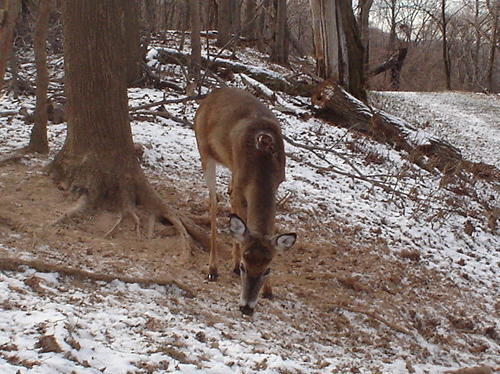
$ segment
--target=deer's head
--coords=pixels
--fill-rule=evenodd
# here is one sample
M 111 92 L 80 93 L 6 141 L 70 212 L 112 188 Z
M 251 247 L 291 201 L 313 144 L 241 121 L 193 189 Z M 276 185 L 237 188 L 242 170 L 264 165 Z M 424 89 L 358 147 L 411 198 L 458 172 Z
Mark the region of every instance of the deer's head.
M 230 217 L 230 231 L 234 239 L 240 244 L 241 252 L 241 260 L 239 270 L 241 281 L 240 309 L 243 314 L 252 315 L 257 301 L 259 292 L 271 271 L 270 267 L 273 259 L 276 253 L 285 251 L 291 248 L 294 244 L 296 240 L 296 233 L 290 233 L 272 236 L 263 236 L 256 233 L 252 233 L 247 227 L 244 221 L 236 215 L 232 214 Z

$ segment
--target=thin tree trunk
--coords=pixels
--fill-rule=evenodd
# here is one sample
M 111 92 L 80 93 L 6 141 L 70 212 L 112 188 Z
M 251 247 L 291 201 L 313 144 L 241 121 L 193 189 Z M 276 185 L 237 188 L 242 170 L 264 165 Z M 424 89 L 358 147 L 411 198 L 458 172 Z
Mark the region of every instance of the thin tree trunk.
M 11 75 L 11 80 L 10 84 L 9 84 L 12 90 L 13 96 L 16 100 L 18 98 L 20 91 L 19 78 L 17 53 L 15 43 L 13 43 L 11 50 L 11 54 L 9 63 L 10 67 Z
M 8 59 L 10 55 L 10 50 L 12 46 L 12 40 L 17 17 L 19 13 L 21 6 L 21 0 L 6 0 L 3 16 L 3 20 L 0 24 L 0 90 L 2 90 L 4 82 L 4 77 Z
M 441 0 L 441 5 L 442 39 L 442 50 L 444 66 L 446 82 L 446 89 L 451 91 L 451 68 L 449 52 L 447 38 L 447 24 L 448 22 L 446 18 L 446 0 Z
M 269 17 L 267 15 L 268 10 L 269 6 L 271 0 L 262 0 L 262 4 L 259 11 L 257 29 L 256 35 L 257 41 L 257 46 L 258 50 L 262 52 L 266 52 L 266 45 L 267 29 L 269 21 Z
M 289 50 L 287 34 L 287 7 L 286 0 L 274 0 L 275 28 L 274 33 L 273 48 L 271 56 L 271 61 L 283 65 L 288 65 L 288 58 Z
M 359 4 L 360 9 L 359 14 L 359 19 L 358 24 L 360 31 L 360 35 L 361 43 L 363 47 L 363 61 L 364 71 L 366 74 L 368 70 L 369 56 L 369 16 L 370 10 L 374 0 L 361 0 Z
M 201 59 L 201 42 L 200 35 L 201 31 L 200 8 L 200 0 L 190 0 L 190 12 L 191 34 L 191 51 L 190 72 L 194 80 L 198 81 L 200 73 Z
M 231 0 L 220 0 L 218 3 L 218 9 L 217 13 L 218 17 L 218 24 L 217 31 L 218 31 L 216 44 L 220 47 L 224 46 L 228 43 L 231 38 L 231 12 L 232 8 L 231 4 Z
M 256 40 L 256 10 L 257 5 L 256 0 L 245 0 L 244 4 L 243 29 L 243 36 L 251 40 Z
M 36 77 L 36 97 L 35 122 L 31 134 L 28 150 L 44 154 L 49 152 L 47 133 L 47 123 L 48 119 L 47 104 L 47 93 L 49 80 L 47 64 L 47 59 L 46 44 L 48 32 L 48 26 L 51 8 L 52 8 L 52 0 L 40 0 L 39 4 L 33 44 L 34 44 L 35 60 L 37 74 Z
M 489 59 L 488 68 L 487 80 L 488 84 L 488 91 L 493 93 L 493 74 L 495 63 L 495 58 L 498 39 L 499 16 L 500 10 L 500 1 L 496 0 L 490 8 L 493 13 L 493 23 L 492 38 L 491 42 Z

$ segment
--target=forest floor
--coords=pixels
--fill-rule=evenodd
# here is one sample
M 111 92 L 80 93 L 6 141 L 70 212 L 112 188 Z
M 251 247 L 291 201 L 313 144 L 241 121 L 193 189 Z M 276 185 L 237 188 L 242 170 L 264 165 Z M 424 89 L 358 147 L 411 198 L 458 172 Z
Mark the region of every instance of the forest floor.
M 17 162 L 0 165 L 0 372 L 5 373 L 285 373 L 440 373 L 452 369 L 476 366 L 500 367 L 499 239 L 497 222 L 500 180 L 477 180 L 466 186 L 467 192 L 445 184 L 441 175 L 428 173 L 409 163 L 399 152 L 341 128 L 281 112 L 273 103 L 267 103 L 279 117 L 286 135 L 305 144 L 334 148 L 349 158 L 364 177 L 376 178 L 392 188 L 389 192 L 356 178 L 323 171 L 322 162 L 355 174 L 353 167 L 329 152 L 318 154 L 287 144 L 287 179 L 280 188 L 277 218 L 279 231 L 297 231 L 299 243 L 273 263 L 274 300 L 260 299 L 253 317 L 242 316 L 238 309 L 239 280 L 230 270 L 230 241 L 225 227 L 229 210 L 227 194 L 228 172 L 220 171 L 217 184 L 221 197 L 219 217 L 221 255 L 218 282 L 206 282 L 208 253 L 196 247 L 190 257 L 181 252 L 176 234 L 157 223 L 153 239 L 138 238 L 131 220 L 126 219 L 111 237 L 103 237 L 118 217 L 112 212 L 81 216 L 55 225 L 51 224 L 75 204 L 73 196 L 57 188 L 42 169 L 64 142 L 65 124 L 49 125 L 50 153 L 48 157 L 28 156 Z M 440 135 L 447 124 L 454 136 L 446 139 L 473 159 L 499 167 L 499 97 L 453 92 L 449 93 L 373 93 L 373 101 L 428 132 Z M 166 201 L 181 212 L 195 215 L 206 214 L 206 193 L 192 130 L 164 118 L 137 115 L 132 122 L 134 140 L 144 146 L 142 164 L 151 183 Z M 28 143 L 30 128 L 19 115 L 0 117 L 0 153 L 10 152 Z M 161 100 L 164 92 L 151 89 L 130 89 L 130 106 Z M 16 100 L 9 95 L 0 98 L 0 111 L 18 110 L 21 105 L 33 110 L 35 98 L 26 95 Z M 191 122 L 198 103 L 166 105 L 168 111 Z M 437 96 L 447 103 L 425 111 L 417 104 L 428 100 L 436 103 Z M 282 95 L 284 101 L 298 112 L 297 101 Z M 231 85 L 243 86 L 237 76 Z M 176 67 L 168 67 L 164 74 L 175 72 Z M 21 260 L 28 266 L 15 267 Z M 262 61 L 262 69 L 271 68 Z M 488 130 L 478 116 L 488 123 Z

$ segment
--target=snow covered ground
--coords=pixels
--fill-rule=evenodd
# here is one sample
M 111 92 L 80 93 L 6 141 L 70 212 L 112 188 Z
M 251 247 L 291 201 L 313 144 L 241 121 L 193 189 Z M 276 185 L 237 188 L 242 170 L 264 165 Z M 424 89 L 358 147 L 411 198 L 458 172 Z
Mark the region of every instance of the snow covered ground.
M 438 373 L 448 368 L 481 365 L 500 366 L 498 334 L 486 339 L 475 331 L 469 335 L 487 345 L 488 349 L 475 353 L 454 348 L 443 350 L 416 331 L 408 338 L 393 337 L 386 348 L 373 349 L 368 355 L 329 340 L 324 331 L 335 332 L 330 320 L 317 319 L 318 331 L 300 327 L 300 318 L 307 314 L 308 306 L 292 293 L 282 301 L 279 314 L 257 313 L 253 319 L 242 319 L 234 306 L 234 299 L 192 298 L 175 286 L 144 286 L 119 282 L 78 282 L 57 273 L 42 273 L 26 267 L 23 271 L 0 271 L 0 373 L 7 373 L 195 373 Z M 402 250 L 419 254 L 421 266 L 442 274 L 455 286 L 484 300 L 481 310 L 492 318 L 477 324 L 485 326 L 492 323 L 494 332 L 500 328 L 498 317 L 500 240 L 497 229 L 488 226 L 487 201 L 491 210 L 498 209 L 498 185 L 477 181 L 473 194 L 454 194 L 439 174 L 431 174 L 418 168 L 393 149 L 313 119 L 305 120 L 281 112 L 268 103 L 282 122 L 284 134 L 302 147 L 286 143 L 287 161 L 287 179 L 280 188 L 280 198 L 288 201 L 277 217 L 281 226 L 305 231 L 304 224 L 320 243 L 330 244 L 340 228 L 350 232 L 356 242 L 379 243 L 389 251 L 381 256 L 393 261 Z M 500 166 L 500 101 L 496 97 L 467 93 L 395 93 L 377 93 L 377 99 L 391 113 L 402 117 L 463 150 L 466 158 Z M 134 141 L 144 145 L 143 165 L 151 175 L 166 175 L 202 200 L 206 195 L 192 130 L 170 120 L 157 118 L 132 122 Z M 0 152 L 4 153 L 26 145 L 31 127 L 23 123 L 20 116 L 0 117 Z M 164 92 L 150 89 L 130 89 L 130 106 L 161 100 Z M 341 314 L 353 327 L 376 337 L 380 329 L 366 324 L 357 313 L 345 311 Z M 0 111 L 17 110 L 22 105 L 33 111 L 34 99 L 23 97 L 19 102 L 7 96 L 0 99 Z M 192 121 L 197 103 L 166 105 L 168 112 Z M 54 152 L 64 143 L 65 125 L 50 125 L 49 130 L 50 147 Z M 227 185 L 228 173 L 220 170 L 218 187 L 223 194 Z M 411 350 L 412 344 L 426 349 L 428 356 L 423 358 Z M 207 309 L 208 304 L 215 319 L 211 321 L 196 311 Z M 2 252 L 16 254 L 16 249 L 0 242 Z M 279 99 L 293 107 L 285 94 Z M 240 76 L 232 84 L 243 86 Z M 380 185 L 391 187 L 385 191 Z M 472 232 L 463 229 L 472 226 Z

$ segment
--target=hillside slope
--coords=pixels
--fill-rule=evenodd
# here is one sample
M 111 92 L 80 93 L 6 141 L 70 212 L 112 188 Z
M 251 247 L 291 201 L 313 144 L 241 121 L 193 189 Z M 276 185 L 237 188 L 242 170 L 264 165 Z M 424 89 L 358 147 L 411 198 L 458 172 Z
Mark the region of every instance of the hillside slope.
M 221 245 L 221 277 L 217 283 L 205 282 L 208 254 L 197 247 L 189 259 L 182 254 L 174 233 L 157 224 L 153 240 L 136 238 L 133 222 L 126 220 L 110 238 L 103 237 L 117 217 L 112 213 L 84 216 L 56 226 L 49 225 L 75 203 L 67 193 L 56 188 L 41 169 L 64 143 L 65 124 L 48 126 L 51 152 L 48 158 L 26 157 L 19 162 L 0 165 L 0 372 L 5 373 L 164 373 L 440 373 L 447 369 L 483 365 L 500 367 L 499 304 L 500 240 L 496 223 L 499 197 L 499 180 L 447 181 L 442 175 L 421 170 L 398 151 L 347 130 L 301 116 L 308 100 L 277 93 L 277 100 L 265 103 L 278 115 L 285 133 L 296 145 L 287 144 L 287 180 L 279 187 L 278 229 L 298 232 L 300 242 L 272 267 L 277 296 L 272 300 L 260 300 L 254 317 L 243 317 L 238 309 L 239 280 L 230 272 L 230 242 L 226 233 L 228 172 L 219 171 Z M 382 105 L 426 131 L 452 135 L 446 139 L 476 160 L 498 166 L 498 98 L 462 93 L 439 93 L 440 101 L 427 93 L 375 93 Z M 168 119 L 141 113 L 132 122 L 134 141 L 143 145 L 142 164 L 157 191 L 175 208 L 195 215 L 206 213 L 206 192 L 192 129 Z M 0 116 L 0 152 L 8 152 L 28 143 L 30 129 L 20 115 Z M 276 74 L 287 74 L 282 68 L 269 65 L 254 50 L 238 50 L 239 61 Z M 129 89 L 130 107 L 162 100 L 165 93 L 157 89 Z M 34 109 L 34 97 L 25 96 L 17 100 L 8 95 L 0 98 L 0 111 Z M 192 122 L 197 102 L 164 105 L 169 113 Z M 185 83 L 178 66 L 162 66 L 151 50 L 149 63 L 180 84 Z M 238 73 L 229 84 L 246 88 Z M 438 102 L 455 102 L 452 111 Z M 464 135 L 456 129 L 466 129 L 477 137 Z M 86 276 L 83 270 L 107 277 Z M 456 94 L 462 96 L 462 106 L 457 104 Z M 183 96 L 168 92 L 169 99 Z

